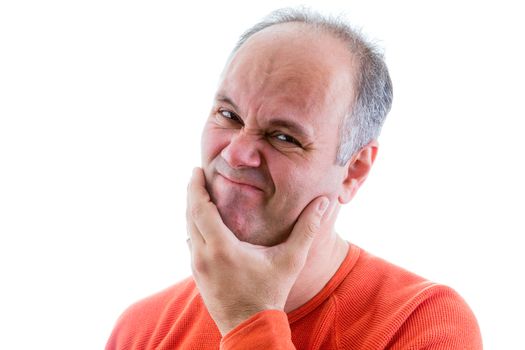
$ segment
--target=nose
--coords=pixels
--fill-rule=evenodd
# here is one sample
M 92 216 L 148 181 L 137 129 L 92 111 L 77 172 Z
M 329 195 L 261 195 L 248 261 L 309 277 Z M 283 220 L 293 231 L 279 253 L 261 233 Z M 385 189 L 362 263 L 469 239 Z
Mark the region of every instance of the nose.
M 234 135 L 227 146 L 222 150 L 221 155 L 224 158 L 231 168 L 255 167 L 259 167 L 261 163 L 261 158 L 257 147 L 258 137 L 257 135 L 249 134 L 245 129 L 241 129 L 238 133 Z

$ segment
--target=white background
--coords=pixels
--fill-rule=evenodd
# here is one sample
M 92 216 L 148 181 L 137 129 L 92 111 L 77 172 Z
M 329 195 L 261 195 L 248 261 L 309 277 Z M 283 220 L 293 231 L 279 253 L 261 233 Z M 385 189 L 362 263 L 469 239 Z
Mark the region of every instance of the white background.
M 239 34 L 273 9 L 298 2 L 289 1 L 189 3 L 181 6 L 172 1 L 1 1 L 0 5 L 0 349 L 102 349 L 119 314 L 131 303 L 176 282 L 190 273 L 185 236 L 185 192 L 192 168 L 200 163 L 200 133 L 222 67 Z M 343 237 L 374 253 L 433 280 L 449 284 L 462 294 L 478 317 L 486 349 L 515 349 L 523 345 L 525 287 L 523 281 L 525 261 L 520 236 L 524 236 L 524 89 L 523 14 L 514 3 L 501 1 L 321 1 L 305 3 L 326 13 L 345 12 L 348 19 L 384 48 L 394 85 L 394 103 L 380 140 L 380 152 L 371 176 L 354 201 L 343 210 L 337 226 Z

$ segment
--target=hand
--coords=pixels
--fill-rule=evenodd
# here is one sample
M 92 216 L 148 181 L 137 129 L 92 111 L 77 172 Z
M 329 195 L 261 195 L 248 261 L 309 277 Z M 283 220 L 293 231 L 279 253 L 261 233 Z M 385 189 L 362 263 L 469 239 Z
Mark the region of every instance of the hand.
M 272 309 L 283 310 L 289 293 L 304 265 L 312 242 L 320 226 L 321 219 L 328 206 L 328 199 L 324 197 L 317 197 L 303 210 L 288 239 L 281 244 L 271 247 L 259 246 L 240 241 L 223 222 L 205 187 L 205 178 L 202 169 L 196 167 L 188 188 L 188 197 L 187 220 L 193 275 L 204 302 L 210 314 L 223 336 L 242 322 L 260 311 Z

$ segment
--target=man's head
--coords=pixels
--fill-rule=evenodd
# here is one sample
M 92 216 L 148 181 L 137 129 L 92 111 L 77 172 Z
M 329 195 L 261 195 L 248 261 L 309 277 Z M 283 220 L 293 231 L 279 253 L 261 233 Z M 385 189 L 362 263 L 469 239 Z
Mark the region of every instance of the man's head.
M 209 192 L 225 223 L 241 240 L 260 245 L 273 245 L 285 240 L 302 210 L 316 197 L 325 195 L 334 203 L 346 203 L 351 199 L 370 170 L 377 150 L 375 142 L 391 102 L 392 90 L 386 67 L 379 55 L 349 28 L 338 22 L 308 13 L 282 9 L 245 33 L 234 50 L 223 73 L 212 110 L 204 129 L 202 140 L 202 160 Z

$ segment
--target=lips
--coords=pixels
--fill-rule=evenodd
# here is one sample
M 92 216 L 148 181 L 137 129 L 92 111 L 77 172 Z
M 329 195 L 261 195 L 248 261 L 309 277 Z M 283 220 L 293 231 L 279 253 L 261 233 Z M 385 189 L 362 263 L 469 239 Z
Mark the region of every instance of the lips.
M 243 187 L 248 190 L 256 190 L 262 192 L 271 192 L 273 187 L 270 178 L 266 176 L 261 169 L 248 167 L 236 169 L 232 168 L 221 156 L 215 158 L 213 166 L 216 173 L 222 177 L 228 182 L 235 185 Z
M 228 181 L 234 184 L 242 186 L 246 186 L 247 188 L 259 191 L 263 191 L 260 187 L 244 179 L 240 179 L 235 177 L 229 176 L 222 173 L 218 172 L 218 174 Z

